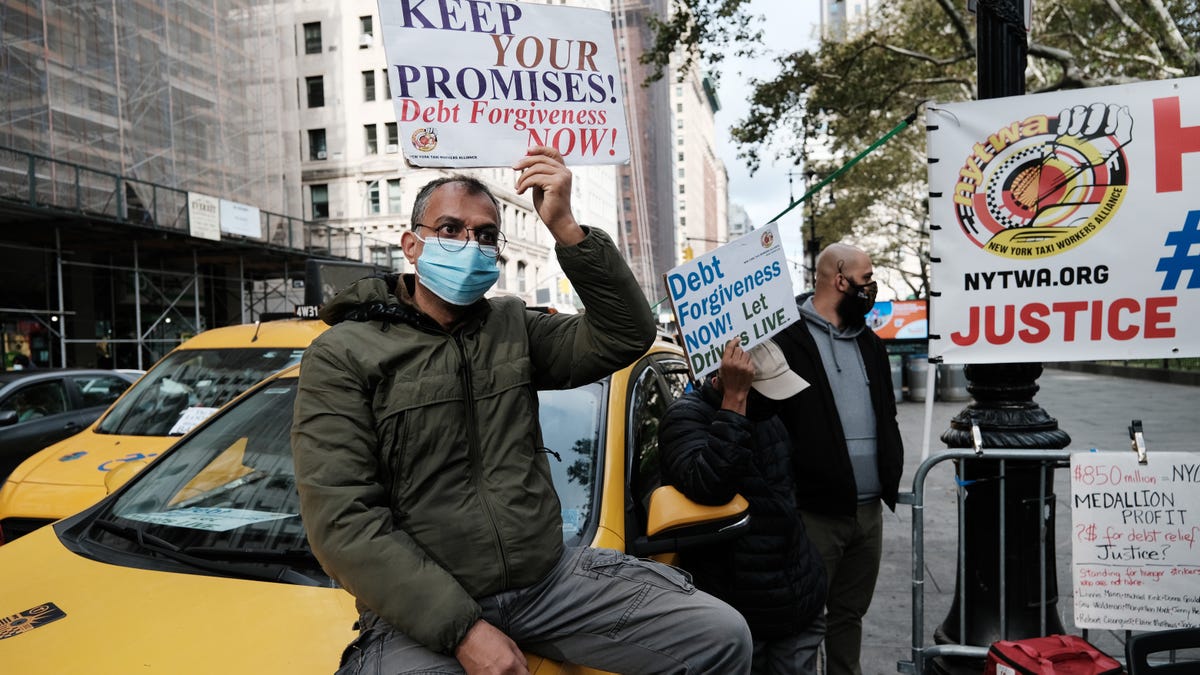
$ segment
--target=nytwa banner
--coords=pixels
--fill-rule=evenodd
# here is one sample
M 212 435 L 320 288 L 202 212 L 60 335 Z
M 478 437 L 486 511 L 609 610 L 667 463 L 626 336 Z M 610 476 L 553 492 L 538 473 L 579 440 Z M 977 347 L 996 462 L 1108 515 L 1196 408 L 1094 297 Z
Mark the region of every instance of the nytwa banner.
M 970 102 L 929 105 L 927 114 L 932 250 L 932 289 L 930 309 L 930 354 L 950 363 L 988 363 L 1200 356 L 1200 77 Z

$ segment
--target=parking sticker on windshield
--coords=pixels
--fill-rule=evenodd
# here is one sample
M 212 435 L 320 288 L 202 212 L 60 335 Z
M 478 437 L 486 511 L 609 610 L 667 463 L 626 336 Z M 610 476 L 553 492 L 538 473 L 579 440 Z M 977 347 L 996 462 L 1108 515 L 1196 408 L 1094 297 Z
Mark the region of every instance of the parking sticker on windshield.
M 161 512 L 122 514 L 122 517 L 149 523 L 217 532 L 223 532 L 247 525 L 293 517 L 299 514 L 267 512 L 241 509 L 195 507 L 188 507 Z

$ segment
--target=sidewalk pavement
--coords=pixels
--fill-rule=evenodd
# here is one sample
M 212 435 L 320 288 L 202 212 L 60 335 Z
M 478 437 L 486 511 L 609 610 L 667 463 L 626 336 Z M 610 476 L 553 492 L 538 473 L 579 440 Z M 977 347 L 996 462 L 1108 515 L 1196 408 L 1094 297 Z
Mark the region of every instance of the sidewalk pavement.
M 1200 441 L 1200 412 L 1195 403 L 1199 390 L 1193 387 L 1046 368 L 1038 383 L 1041 389 L 1034 399 L 1072 438 L 1068 451 L 1086 451 L 1091 448 L 1107 451 L 1129 450 L 1127 427 L 1132 419 L 1141 419 L 1148 451 L 1196 451 Z M 884 552 L 873 603 L 864 621 L 862 668 L 864 675 L 891 675 L 897 672 L 897 662 L 911 660 L 912 628 L 912 511 L 909 505 L 899 504 L 894 514 L 884 510 Z M 925 616 L 922 645 L 933 645 L 933 630 L 945 619 L 953 598 L 956 576 L 958 527 L 952 461 L 934 466 L 925 485 Z M 1069 534 L 1071 527 L 1068 471 L 1055 472 L 1054 490 L 1057 500 L 1054 542 L 1057 560 L 1058 612 L 1066 632 L 1080 634 L 1073 621 Z M 925 402 L 900 401 L 898 421 L 905 445 L 905 466 L 900 492 L 913 490 L 913 478 L 922 460 Z M 939 439 L 951 421 L 970 401 L 934 403 L 929 454 L 933 456 L 946 449 Z M 1123 659 L 1124 632 L 1092 630 L 1087 636 L 1099 649 Z

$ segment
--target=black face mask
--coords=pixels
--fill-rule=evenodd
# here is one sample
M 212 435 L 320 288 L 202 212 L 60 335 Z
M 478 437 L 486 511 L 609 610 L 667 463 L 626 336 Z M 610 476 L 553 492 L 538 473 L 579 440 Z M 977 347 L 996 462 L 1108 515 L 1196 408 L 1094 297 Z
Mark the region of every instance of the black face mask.
M 836 309 L 839 318 L 843 326 L 851 328 L 859 328 L 865 326 L 866 320 L 865 316 L 874 306 L 878 288 L 877 281 L 862 285 L 856 285 L 849 277 L 845 277 L 850 288 L 839 300 Z
M 746 418 L 756 421 L 764 421 L 777 415 L 781 411 L 782 402 L 767 397 L 760 393 L 752 387 L 749 392 L 747 399 L 746 414 Z

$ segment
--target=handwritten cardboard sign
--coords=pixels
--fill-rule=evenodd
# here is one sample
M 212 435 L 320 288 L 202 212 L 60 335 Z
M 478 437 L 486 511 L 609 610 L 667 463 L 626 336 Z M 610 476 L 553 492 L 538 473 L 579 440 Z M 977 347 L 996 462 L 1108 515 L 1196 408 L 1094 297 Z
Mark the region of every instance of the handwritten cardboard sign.
M 396 111 L 404 157 L 412 164 L 424 167 L 471 167 L 510 166 L 533 145 L 556 146 L 568 164 L 619 164 L 629 160 L 629 144 L 611 15 L 605 11 L 573 7 L 481 0 L 380 0 L 380 13 L 391 94 Z
M 1081 628 L 1159 630 L 1200 625 L 1200 469 L 1200 454 L 1172 452 L 1148 453 L 1148 465 L 1139 465 L 1134 452 L 1116 453 L 1076 453 L 1071 455 L 1072 545 L 1075 624 Z
M 672 269 L 664 276 L 683 343 L 694 377 L 701 378 L 719 368 L 725 342 L 739 336 L 743 349 L 750 349 L 799 319 L 786 259 L 776 225 L 772 224 L 748 233 L 710 252 Z

